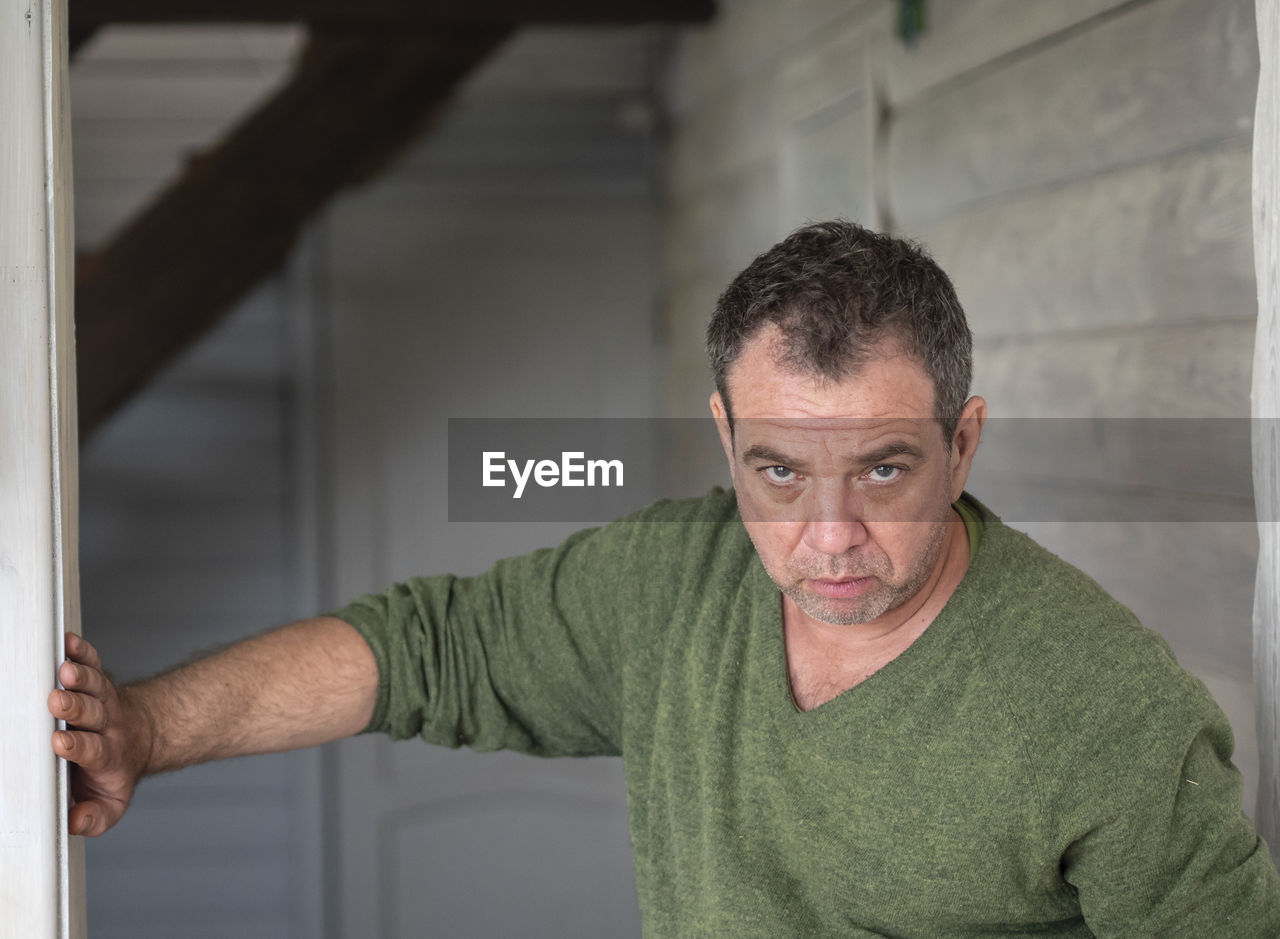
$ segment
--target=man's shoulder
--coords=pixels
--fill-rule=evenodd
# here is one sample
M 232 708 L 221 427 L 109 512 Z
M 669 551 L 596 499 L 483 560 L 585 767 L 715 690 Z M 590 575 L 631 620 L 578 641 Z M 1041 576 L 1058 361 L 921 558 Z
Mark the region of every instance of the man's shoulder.
M 987 666 L 1010 692 L 1010 699 L 1025 702 L 1027 709 L 1053 722 L 1073 715 L 1082 722 L 1156 705 L 1167 712 L 1203 713 L 1208 697 L 1203 685 L 1178 664 L 1169 644 L 1093 579 L 1022 532 L 1005 525 L 993 512 L 975 501 L 983 522 L 982 537 L 964 586 L 970 591 L 966 619 Z
M 964 498 L 981 523 L 981 534 L 965 580 L 965 587 L 976 595 L 973 602 L 994 620 L 1020 623 L 1023 627 L 1019 632 L 1025 634 L 1028 627 L 1070 627 L 1079 640 L 1081 626 L 1095 624 L 1105 630 L 1138 631 L 1145 633 L 1132 612 L 1113 597 L 1092 577 L 1037 542 L 1029 535 L 1006 524 L 986 506 L 966 494 Z
M 717 487 L 700 497 L 684 499 L 664 499 L 599 528 L 580 531 L 559 548 L 576 556 L 586 565 L 595 568 L 614 568 L 643 573 L 643 580 L 655 588 L 693 576 L 739 576 L 743 567 L 754 556 L 750 541 L 741 522 L 734 493 Z

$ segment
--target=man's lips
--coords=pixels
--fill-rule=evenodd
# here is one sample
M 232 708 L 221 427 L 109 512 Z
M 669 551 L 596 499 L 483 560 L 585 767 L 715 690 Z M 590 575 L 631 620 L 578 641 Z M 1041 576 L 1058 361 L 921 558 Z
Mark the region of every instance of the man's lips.
M 858 597 L 869 589 L 874 579 L 870 577 L 851 577 L 847 578 L 808 578 L 807 583 L 812 592 L 828 598 L 839 599 Z

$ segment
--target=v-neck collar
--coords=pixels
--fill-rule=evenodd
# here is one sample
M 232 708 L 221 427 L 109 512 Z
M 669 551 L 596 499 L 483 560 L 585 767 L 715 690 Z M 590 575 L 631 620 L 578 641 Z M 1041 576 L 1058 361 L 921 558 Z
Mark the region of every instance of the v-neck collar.
M 857 684 L 815 708 L 804 710 L 796 703 L 790 684 L 783 617 L 783 597 L 757 556 L 751 570 L 754 615 L 753 629 L 767 638 L 764 645 L 768 669 L 767 686 L 770 697 L 780 703 L 779 713 L 788 713 L 788 722 L 792 727 L 820 728 L 864 707 L 877 707 L 916 682 L 927 682 L 931 670 L 945 658 L 945 650 L 958 630 L 958 621 L 963 620 L 973 591 L 972 567 L 979 554 L 985 523 L 980 505 L 966 493 L 954 505 L 965 524 L 970 546 L 970 568 L 933 621 L 904 651 Z

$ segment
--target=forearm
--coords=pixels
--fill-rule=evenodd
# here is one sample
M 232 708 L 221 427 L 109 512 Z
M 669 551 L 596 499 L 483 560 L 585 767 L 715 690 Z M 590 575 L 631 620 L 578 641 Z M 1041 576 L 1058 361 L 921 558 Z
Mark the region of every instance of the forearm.
M 122 690 L 123 701 L 146 723 L 148 744 L 143 773 L 151 774 L 219 758 L 297 749 L 355 734 L 366 726 L 376 701 L 378 674 L 372 654 L 361 636 L 347 624 L 330 616 L 301 621 L 236 644 L 210 656 Z

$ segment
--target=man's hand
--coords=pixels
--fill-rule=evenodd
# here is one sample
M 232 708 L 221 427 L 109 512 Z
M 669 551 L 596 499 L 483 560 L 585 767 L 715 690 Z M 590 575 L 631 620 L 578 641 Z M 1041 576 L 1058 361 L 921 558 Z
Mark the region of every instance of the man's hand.
M 106 676 L 95 648 L 77 635 L 66 635 L 66 660 L 57 673 L 66 690 L 54 689 L 48 700 L 48 710 L 70 726 L 53 734 L 53 752 L 72 763 L 71 792 L 75 802 L 68 817 L 70 833 L 97 836 L 119 822 L 141 777 L 211 760 L 295 749 L 324 743 L 359 732 L 369 722 L 377 699 L 379 675 L 372 651 L 357 631 L 339 619 L 322 616 L 280 627 L 143 682 L 119 688 Z
M 154 732 L 144 711 L 129 701 L 128 692 L 116 686 L 104 672 L 97 650 L 83 639 L 69 632 L 65 637 L 66 659 L 57 673 L 66 690 L 55 689 L 48 698 L 47 707 L 54 717 L 67 721 L 68 729 L 53 732 L 53 752 L 71 763 L 71 792 L 75 802 L 69 813 L 68 828 L 71 834 L 98 836 L 116 824 L 126 811 L 137 783 L 146 770 Z

